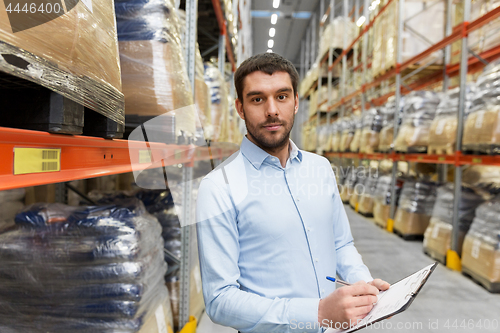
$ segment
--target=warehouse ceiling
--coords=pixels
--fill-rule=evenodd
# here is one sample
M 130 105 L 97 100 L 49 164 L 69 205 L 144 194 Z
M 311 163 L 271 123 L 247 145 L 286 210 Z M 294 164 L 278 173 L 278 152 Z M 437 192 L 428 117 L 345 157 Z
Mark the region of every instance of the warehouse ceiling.
M 293 62 L 296 66 L 300 64 L 300 49 L 302 40 L 310 23 L 309 16 L 318 11 L 319 0 L 281 0 L 277 9 L 273 8 L 273 0 L 252 0 L 252 4 L 253 46 L 253 54 L 267 52 L 269 38 L 274 40 L 273 52 L 280 54 Z M 270 14 L 279 12 L 276 24 L 272 26 Z M 270 28 L 275 28 L 275 38 L 270 38 L 269 33 Z

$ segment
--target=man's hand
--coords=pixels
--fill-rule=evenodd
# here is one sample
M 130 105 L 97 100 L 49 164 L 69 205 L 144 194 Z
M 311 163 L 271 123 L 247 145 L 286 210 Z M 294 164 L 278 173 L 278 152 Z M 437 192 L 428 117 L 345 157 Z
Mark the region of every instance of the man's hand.
M 363 281 L 360 281 L 355 284 L 337 289 L 325 298 L 320 300 L 318 311 L 318 317 L 319 323 L 323 326 L 348 328 L 364 318 L 371 310 L 378 299 L 377 296 L 380 290 L 375 285 L 368 284 Z
M 381 291 L 385 291 L 385 290 L 389 289 L 390 285 L 389 283 L 380 279 L 374 279 L 374 280 L 368 283 L 369 284 L 376 287 L 377 288 Z

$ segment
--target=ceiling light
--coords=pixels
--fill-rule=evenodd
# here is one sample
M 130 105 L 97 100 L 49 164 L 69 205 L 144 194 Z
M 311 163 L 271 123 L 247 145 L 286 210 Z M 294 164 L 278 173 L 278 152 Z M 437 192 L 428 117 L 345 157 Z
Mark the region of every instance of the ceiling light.
M 278 17 L 278 16 L 275 12 L 273 15 L 272 13 L 271 20 L 271 24 L 274 24 L 272 25 L 276 24 Z
M 360 27 L 363 25 L 366 20 L 365 16 L 361 16 L 361 18 L 360 16 L 356 23 L 357 26 Z
M 273 53 L 273 50 L 272 49 L 268 49 L 267 52 L 268 53 Z
M 275 36 L 275 28 L 270 28 L 269 33 L 269 35 L 271 38 Z
M 279 7 L 280 1 L 281 0 L 273 0 L 273 7 L 277 9 Z
M 268 42 L 268 48 L 271 48 L 269 49 L 273 48 L 274 44 L 274 40 L 272 39 L 271 38 Z

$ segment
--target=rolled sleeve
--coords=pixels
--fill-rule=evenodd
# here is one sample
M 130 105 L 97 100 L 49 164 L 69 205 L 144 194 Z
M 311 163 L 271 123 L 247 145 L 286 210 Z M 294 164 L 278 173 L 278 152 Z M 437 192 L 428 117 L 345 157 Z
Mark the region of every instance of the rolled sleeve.
M 318 316 L 319 298 L 298 298 L 290 300 L 289 309 L 290 332 L 310 332 L 312 333 L 321 332 L 320 324 L 318 321 Z

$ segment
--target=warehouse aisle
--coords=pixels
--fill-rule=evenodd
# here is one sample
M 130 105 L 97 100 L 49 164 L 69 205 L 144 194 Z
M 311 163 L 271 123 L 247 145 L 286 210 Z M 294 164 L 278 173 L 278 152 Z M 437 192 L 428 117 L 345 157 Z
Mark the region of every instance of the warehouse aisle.
M 381 332 L 401 331 L 408 332 L 441 332 L 445 331 L 456 332 L 500 332 L 499 324 L 500 294 L 492 294 L 459 273 L 451 271 L 442 265 L 439 265 L 419 295 L 408 310 L 387 321 L 380 323 L 380 327 L 369 328 Z M 366 264 L 375 278 L 381 278 L 391 283 L 395 282 L 427 265 L 431 264 L 433 260 L 422 252 L 422 241 L 405 241 L 393 234 L 388 233 L 377 226 L 372 221 L 354 212 L 349 206 L 345 204 L 356 246 Z

